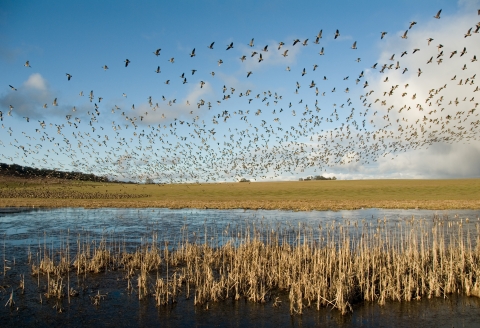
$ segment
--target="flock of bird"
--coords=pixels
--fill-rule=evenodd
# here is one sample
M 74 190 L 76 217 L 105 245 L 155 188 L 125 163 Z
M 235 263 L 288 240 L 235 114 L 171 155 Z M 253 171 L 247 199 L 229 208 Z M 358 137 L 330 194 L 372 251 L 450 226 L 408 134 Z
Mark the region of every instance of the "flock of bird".
M 61 122 L 23 117 L 25 124 L 18 125 L 15 102 L 0 111 L 1 127 L 6 138 L 0 139 L 0 161 L 33 166 L 104 175 L 114 179 L 141 180 L 149 179 L 159 182 L 233 181 L 243 178 L 262 179 L 319 173 L 343 165 L 375 165 L 382 157 L 394 159 L 400 153 L 424 149 L 435 143 L 453 144 L 477 141 L 480 122 L 475 97 L 479 87 L 475 84 L 478 67 L 476 55 L 467 51 L 469 42 L 479 44 L 480 22 L 475 24 L 463 35 L 457 35 L 466 42 L 464 47 L 456 50 L 446 43 L 433 46 L 435 39 L 420 40 L 418 47 L 393 54 L 383 63 L 377 63 L 352 73 L 353 78 L 343 77 L 342 81 L 350 84 L 343 90 L 337 90 L 335 86 L 327 90 L 313 79 L 303 87 L 302 77 L 318 74 L 318 65 L 313 63 L 296 73 L 287 65 L 285 74 L 297 74 L 300 81 L 279 91 L 246 89 L 241 92 L 226 84 L 217 92 L 222 95 L 220 99 L 187 99 L 181 108 L 192 108 L 184 111 L 170 109 L 181 105 L 174 99 L 144 95 L 148 105 L 106 107 L 102 97 L 93 90 L 87 92 L 89 109 L 69 108 Z M 249 43 L 245 42 L 253 51 L 240 57 L 240 61 L 254 60 L 257 65 L 268 60 L 267 52 L 278 52 L 285 60 L 295 47 L 307 47 L 309 39 L 300 39 L 257 48 L 253 37 Z M 462 62 L 455 75 L 446 77 L 447 81 L 435 81 L 426 94 L 421 94 L 414 85 L 396 83 L 400 77 L 416 78 L 419 85 L 429 82 L 427 70 L 428 65 L 436 65 L 436 73 L 453 58 L 461 58 Z M 188 74 L 183 73 L 179 76 L 182 84 L 194 83 L 202 90 L 216 76 L 214 71 L 200 76 L 196 69 L 191 69 Z M 428 54 L 428 59 L 422 67 L 407 67 L 401 61 L 418 53 Z M 329 104 L 324 99 L 333 92 L 343 92 L 343 104 Z M 324 56 L 327 50 L 322 44 L 323 29 L 314 36 L 319 56 Z M 410 37 L 417 23 L 410 22 L 407 29 L 399 38 L 399 42 Z M 456 88 L 462 96 L 447 98 L 446 92 Z M 135 63 L 126 58 L 123 65 L 128 69 L 135 69 Z M 240 106 L 229 106 L 233 97 L 240 98 Z M 369 83 L 366 78 L 368 74 L 383 83 Z M 256 74 L 253 69 L 245 72 L 245 78 L 249 79 Z M 76 78 L 73 74 L 66 73 L 65 84 Z M 237 45 L 231 42 L 221 51 L 229 51 Z M 381 40 L 390 37 L 386 31 L 379 31 Z M 219 46 L 213 42 L 205 47 L 213 51 Z M 54 98 L 51 103 L 53 107 L 59 106 L 61 99 Z M 334 40 L 341 36 L 337 28 L 332 34 Z M 161 56 L 162 48 L 152 51 L 155 56 Z M 309 104 L 302 100 L 312 96 L 315 101 Z M 188 55 L 192 58 L 197 56 L 195 47 Z M 177 78 L 171 77 L 163 83 L 169 85 Z M 50 104 L 39 104 L 39 108 L 48 109 Z M 11 85 L 9 92 L 19 92 L 15 86 Z M 441 20 L 441 9 L 433 18 Z M 160 75 L 161 65 L 152 71 Z M 350 48 L 357 51 L 357 40 Z M 323 75 L 321 81 L 334 80 Z M 25 68 L 31 68 L 30 61 L 26 61 Z M 223 65 L 223 59 L 218 59 L 218 66 Z M 123 92 L 125 101 L 130 98 Z M 376 74 L 384 74 L 380 80 Z M 168 62 L 175 63 L 173 56 Z M 85 96 L 82 90 L 78 97 Z M 103 70 L 110 70 L 105 64 Z

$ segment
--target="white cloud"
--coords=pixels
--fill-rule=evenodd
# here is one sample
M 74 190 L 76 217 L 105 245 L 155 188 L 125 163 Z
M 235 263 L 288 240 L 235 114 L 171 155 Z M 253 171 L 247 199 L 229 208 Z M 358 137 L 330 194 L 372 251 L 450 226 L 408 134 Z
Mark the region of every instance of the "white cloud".
M 2 108 L 7 109 L 10 105 L 14 107 L 13 114 L 20 116 L 27 116 L 33 118 L 39 118 L 43 116 L 41 109 L 45 103 L 50 106 L 55 97 L 48 87 L 48 84 L 40 74 L 36 73 L 30 76 L 22 85 L 17 88 L 17 91 L 10 91 L 0 98 L 0 104 Z M 49 110 L 45 110 L 46 113 Z
M 27 81 L 25 81 L 23 85 L 27 88 L 35 89 L 38 90 L 42 91 L 46 91 L 48 86 L 47 85 L 46 81 L 39 73 L 35 73 L 31 75 L 30 76 Z
M 334 169 L 336 177 L 340 179 L 372 179 L 391 178 L 396 179 L 439 178 L 465 178 L 480 177 L 480 147 L 478 143 L 466 144 L 457 144 L 453 145 L 436 143 L 427 148 L 412 152 L 401 153 L 384 157 L 379 157 L 377 165 L 361 165 L 355 164 L 337 167 Z
M 51 88 L 47 80 L 40 73 L 34 73 L 28 77 L 26 81 L 17 87 L 17 91 L 13 91 L 9 89 L 7 93 L 0 97 L 0 109 L 7 111 L 13 105 L 12 117 L 27 117 L 31 119 L 43 119 L 47 117 L 51 119 L 57 117 L 64 118 L 66 114 L 73 114 L 72 110 L 75 105 L 77 110 L 74 115 L 80 117 L 85 117 L 88 110 L 93 111 L 93 105 L 79 104 L 73 105 L 70 99 L 63 97 L 57 92 Z M 55 99 L 57 100 L 57 106 L 52 105 Z
M 477 87 L 475 79 L 479 66 L 478 62 L 472 62 L 473 56 L 480 54 L 480 33 L 465 37 L 466 32 L 477 23 L 476 12 L 462 12 L 453 16 L 443 15 L 441 19 L 428 19 L 426 23 L 418 23 L 408 33 L 408 39 L 402 39 L 403 31 L 399 31 L 391 37 L 381 41 L 381 51 L 378 61 L 377 70 L 366 70 L 366 78 L 370 85 L 364 90 L 374 90 L 373 94 L 367 98 L 372 104 L 369 120 L 373 120 L 376 129 L 391 124 L 386 130 L 393 131 L 399 141 L 408 144 L 406 138 L 417 130 L 420 137 L 413 140 L 421 143 L 428 139 L 430 144 L 420 145 L 418 150 L 395 154 L 393 161 L 391 154 L 379 159 L 376 175 L 388 177 L 465 177 L 479 176 L 480 150 L 476 144 L 466 145 L 465 135 L 475 136 L 475 126 L 471 124 L 479 119 L 477 107 L 480 102 L 480 93 L 473 92 Z M 351 177 L 361 173 L 368 177 L 375 172 L 361 172 L 353 170 Z M 392 69 L 385 69 L 383 74 L 378 73 L 383 64 L 393 65 Z M 457 133 L 453 138 L 448 129 Z M 428 38 L 434 39 L 428 46 Z M 404 67 L 409 70 L 402 74 Z M 414 48 L 420 50 L 413 54 Z M 460 56 L 465 48 L 466 54 Z M 406 50 L 407 55 L 400 56 Z M 400 68 L 396 70 L 397 62 Z M 422 73 L 418 76 L 419 68 Z M 394 54 L 394 61 L 390 60 Z

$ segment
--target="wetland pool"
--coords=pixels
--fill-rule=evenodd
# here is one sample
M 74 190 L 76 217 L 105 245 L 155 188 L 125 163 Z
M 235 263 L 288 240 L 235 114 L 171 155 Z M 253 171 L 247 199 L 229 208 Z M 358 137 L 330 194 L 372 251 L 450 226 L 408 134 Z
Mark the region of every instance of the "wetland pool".
M 190 209 L 176 210 L 151 208 L 141 209 L 117 209 L 107 208 L 93 209 L 71 208 L 49 209 L 0 209 L 0 245 L 4 265 L 0 269 L 0 320 L 2 327 L 13 326 L 102 326 L 221 327 L 313 327 L 317 326 L 340 327 L 410 327 L 414 326 L 433 327 L 480 327 L 480 298 L 451 294 L 446 297 L 427 298 L 409 302 L 388 302 L 381 306 L 374 302 L 362 302 L 353 306 L 353 312 L 343 315 L 337 309 L 306 307 L 301 315 L 289 315 L 288 292 L 275 294 L 281 302 L 279 306 L 273 306 L 271 301 L 260 303 L 231 299 L 199 305 L 180 296 L 177 302 L 163 306 L 157 306 L 152 298 L 139 299 L 137 293 L 128 289 L 123 270 L 84 275 L 71 275 L 68 286 L 74 286 L 78 294 L 70 299 L 45 296 L 48 276 L 44 275 L 33 276 L 30 261 L 37 261 L 42 252 L 54 252 L 70 247 L 73 256 L 80 244 L 98 245 L 105 240 L 115 247 L 122 247 L 133 250 L 152 241 L 153 235 L 159 243 L 173 249 L 184 238 L 197 243 L 223 243 L 224 232 L 229 230 L 229 237 L 248 226 L 265 230 L 278 229 L 289 232 L 304 226 L 312 227 L 327 226 L 333 222 L 350 227 L 359 222 L 375 227 L 381 221 L 390 226 L 413 219 L 431 222 L 438 220 L 454 223 L 470 221 L 465 226 L 475 239 L 480 215 L 480 211 L 468 210 L 454 210 L 444 211 L 365 209 L 352 211 L 298 212 L 256 210 L 200 210 Z M 9 299 L 13 295 L 14 304 L 10 307 Z M 24 287 L 19 288 L 22 279 Z

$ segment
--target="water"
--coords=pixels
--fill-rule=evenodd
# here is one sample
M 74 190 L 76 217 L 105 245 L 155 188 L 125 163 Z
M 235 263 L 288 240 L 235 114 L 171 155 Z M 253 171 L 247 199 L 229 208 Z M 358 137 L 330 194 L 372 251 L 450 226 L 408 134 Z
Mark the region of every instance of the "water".
M 206 237 L 222 235 L 228 229 L 232 232 L 247 224 L 265 227 L 274 227 L 289 230 L 305 225 L 312 227 L 325 226 L 332 223 L 363 222 L 376 224 L 378 220 L 386 219 L 389 225 L 414 218 L 431 221 L 435 218 L 455 222 L 479 222 L 480 211 L 458 210 L 443 211 L 366 209 L 353 211 L 324 212 L 252 211 L 235 210 L 101 209 L 63 208 L 50 210 L 38 209 L 0 209 L 0 247 L 10 269 L 0 276 L 0 302 L 5 305 L 13 289 L 15 306 L 11 308 L 7 306 L 0 306 L 0 326 L 84 326 L 88 325 L 119 326 L 149 326 L 196 327 L 218 326 L 241 327 L 274 327 L 285 326 L 296 327 L 329 326 L 335 327 L 362 326 L 386 327 L 393 326 L 475 327 L 480 325 L 480 298 L 451 295 L 447 298 L 438 298 L 402 303 L 394 302 L 381 306 L 374 303 L 355 304 L 353 313 L 343 316 L 337 310 L 309 308 L 301 315 L 289 316 L 288 295 L 281 295 L 282 305 L 274 308 L 271 301 L 264 304 L 230 300 L 201 306 L 194 306 L 193 301 L 180 298 L 177 304 L 156 308 L 152 297 L 139 302 L 137 294 L 128 292 L 122 272 L 86 276 L 71 283 L 79 289 L 79 296 L 72 299 L 70 304 L 64 299 L 60 301 L 39 297 L 46 291 L 46 281 L 31 275 L 31 269 L 27 263 L 29 249 L 36 257 L 36 250 L 46 246 L 51 249 L 61 249 L 67 239 L 74 244 L 76 239 L 98 241 L 103 238 L 116 238 L 133 249 L 157 235 L 160 242 L 169 241 L 172 248 L 185 232 L 202 242 Z M 21 274 L 25 274 L 25 291 L 23 295 L 18 288 Z M 92 298 L 99 293 L 106 296 L 97 306 L 93 304 Z

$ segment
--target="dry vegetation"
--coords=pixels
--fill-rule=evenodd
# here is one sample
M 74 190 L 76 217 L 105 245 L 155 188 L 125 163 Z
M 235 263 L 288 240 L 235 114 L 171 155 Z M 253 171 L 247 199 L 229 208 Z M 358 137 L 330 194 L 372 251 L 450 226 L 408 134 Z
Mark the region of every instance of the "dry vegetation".
M 39 286 L 46 278 L 48 288 L 44 297 L 61 300 L 79 295 L 70 281 L 80 281 L 79 276 L 120 273 L 124 278 L 125 288 L 137 295 L 139 299 L 153 298 L 158 306 L 165 306 L 176 302 L 181 298 L 191 299 L 197 306 L 208 307 L 208 302 L 245 299 L 252 302 L 269 303 L 273 306 L 283 305 L 292 314 L 301 314 L 304 307 L 326 307 L 338 309 L 343 314 L 350 312 L 353 304 L 365 301 L 383 304 L 387 301 L 407 302 L 424 298 L 443 297 L 456 293 L 480 297 L 480 239 L 480 222 L 465 220 L 450 221 L 437 218 L 427 221 L 412 219 L 398 223 L 390 223 L 385 220 L 337 223 L 332 222 L 323 227 L 276 227 L 248 225 L 208 232 L 199 237 L 184 227 L 176 242 L 159 241 L 156 235 L 134 248 L 111 236 L 93 242 L 90 238 L 63 236 L 60 249 L 49 248 L 48 244 L 39 245 L 29 256 L 33 275 L 37 277 Z M 96 305 L 109 300 L 99 292 L 91 301 Z
M 272 182 L 242 183 L 180 184 L 147 185 L 137 184 L 102 183 L 83 182 L 64 180 L 29 180 L 13 178 L 8 180 L 1 178 L 0 183 L 0 206 L 73 207 L 140 207 L 236 209 L 328 210 L 334 210 L 368 208 L 409 208 L 432 209 L 480 209 L 480 179 L 434 180 L 387 180 Z

